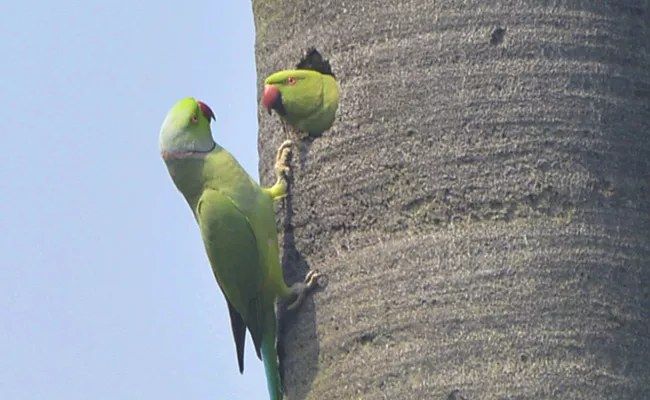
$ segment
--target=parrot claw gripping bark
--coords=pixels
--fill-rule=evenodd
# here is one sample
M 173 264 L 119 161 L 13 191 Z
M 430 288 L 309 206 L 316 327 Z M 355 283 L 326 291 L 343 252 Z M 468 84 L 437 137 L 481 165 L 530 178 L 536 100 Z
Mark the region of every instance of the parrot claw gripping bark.
M 285 140 L 281 145 L 277 151 L 275 168 L 276 176 L 280 179 L 282 178 L 286 180 L 290 177 L 292 171 L 291 170 L 290 159 L 292 155 L 292 151 L 293 143 L 291 140 Z
M 318 275 L 312 273 L 306 283 L 288 287 L 284 280 L 279 257 L 278 237 L 273 201 L 286 195 L 287 187 L 286 175 L 290 172 L 291 143 L 284 142 L 278 152 L 277 182 L 272 188 L 262 188 L 246 172 L 232 155 L 213 140 L 210 124 L 215 115 L 206 104 L 190 97 L 179 101 L 167 114 L 160 131 L 159 142 L 161 154 L 174 184 L 186 200 L 198 224 L 207 256 L 218 284 L 227 302 L 239 369 L 243 373 L 245 337 L 247 329 L 252 337 L 256 354 L 264 363 L 268 389 L 271 400 L 282 400 L 282 387 L 277 354 L 275 301 L 279 298 L 287 302 L 297 296 L 301 302 L 308 290 L 318 283 Z
M 294 310 L 300 306 L 310 291 L 318 287 L 324 288 L 327 284 L 326 276 L 320 273 L 316 270 L 310 270 L 306 276 L 304 282 L 295 283 L 290 288 L 291 293 L 296 297 L 294 301 L 287 305 L 287 310 Z
M 271 196 L 273 200 L 278 200 L 286 196 L 288 192 L 289 180 L 292 172 L 291 165 L 292 150 L 294 143 L 290 140 L 285 140 L 278 149 L 276 155 L 276 160 L 274 169 L 276 176 L 276 183 L 271 187 L 262 189 Z

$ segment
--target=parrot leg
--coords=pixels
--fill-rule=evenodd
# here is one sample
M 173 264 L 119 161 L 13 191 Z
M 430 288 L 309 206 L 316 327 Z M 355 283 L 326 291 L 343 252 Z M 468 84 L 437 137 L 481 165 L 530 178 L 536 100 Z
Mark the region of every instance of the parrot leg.
M 276 162 L 274 167 L 277 179 L 275 184 L 271 187 L 264 190 L 269 194 L 273 200 L 277 200 L 286 196 L 288 191 L 289 182 L 288 180 L 292 173 L 291 162 L 293 142 L 290 140 L 285 140 L 279 148 L 276 154 Z
M 326 276 L 315 270 L 310 270 L 304 281 L 293 284 L 289 289 L 292 294 L 296 299 L 287 306 L 287 310 L 293 310 L 300 306 L 310 291 L 318 287 L 323 287 L 327 286 Z

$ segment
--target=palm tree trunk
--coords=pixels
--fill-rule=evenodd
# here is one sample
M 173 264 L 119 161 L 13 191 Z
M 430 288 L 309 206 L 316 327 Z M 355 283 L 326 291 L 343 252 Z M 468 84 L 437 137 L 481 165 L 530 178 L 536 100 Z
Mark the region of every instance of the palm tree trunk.
M 289 399 L 627 399 L 650 399 L 650 1 L 540 0 L 495 1 L 471 0 L 253 0 L 257 36 L 256 51 L 259 87 L 270 72 L 293 67 L 308 46 L 315 46 L 330 60 L 341 89 L 340 111 L 334 127 L 299 156 L 292 193 L 281 209 L 285 268 L 291 281 L 299 279 L 307 267 L 327 272 L 330 284 L 285 325 L 283 362 L 285 389 Z M 260 111 L 260 177 L 271 184 L 274 149 L 284 140 L 279 120 Z

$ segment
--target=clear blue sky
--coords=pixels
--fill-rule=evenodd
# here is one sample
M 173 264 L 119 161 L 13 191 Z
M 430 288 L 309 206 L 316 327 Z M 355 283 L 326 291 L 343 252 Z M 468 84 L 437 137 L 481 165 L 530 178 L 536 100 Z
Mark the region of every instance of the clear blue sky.
M 191 95 L 208 103 L 218 116 L 212 128 L 218 142 L 231 151 L 257 180 L 257 93 L 254 60 L 254 29 L 250 1 L 87 1 L 4 2 L 0 9 L 0 147 L 3 153 L 0 170 L 0 399 L 126 400 L 131 399 L 268 399 L 262 366 L 247 343 L 246 372 L 239 374 L 225 303 L 214 281 L 190 210 L 174 187 L 158 152 L 158 130 L 169 108 L 179 99 Z

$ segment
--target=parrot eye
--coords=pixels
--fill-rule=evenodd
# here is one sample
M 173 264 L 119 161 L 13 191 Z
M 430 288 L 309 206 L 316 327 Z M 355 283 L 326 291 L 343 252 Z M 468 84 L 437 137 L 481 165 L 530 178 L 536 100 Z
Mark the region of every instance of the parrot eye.
M 199 122 L 199 119 L 197 115 L 195 113 L 193 116 L 192 114 L 191 121 L 194 125 L 195 124 Z
M 288 77 L 287 80 L 287 85 L 292 86 L 296 84 L 297 82 L 296 78 L 294 77 Z

